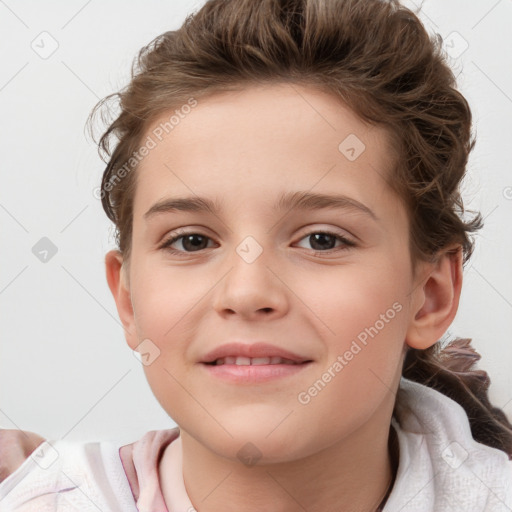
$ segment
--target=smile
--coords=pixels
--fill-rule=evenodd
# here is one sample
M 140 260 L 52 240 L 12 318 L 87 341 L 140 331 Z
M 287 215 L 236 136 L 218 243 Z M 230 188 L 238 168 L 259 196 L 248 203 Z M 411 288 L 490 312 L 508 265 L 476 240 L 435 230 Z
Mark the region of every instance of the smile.
M 314 361 L 295 362 L 275 356 L 270 358 L 259 358 L 231 357 L 227 357 L 218 359 L 211 363 L 203 363 L 200 365 L 210 376 L 232 384 L 243 385 L 251 385 L 258 384 L 294 376 L 312 365 Z
M 243 366 L 256 365 L 254 366 L 263 365 L 275 365 L 282 364 L 293 365 L 302 364 L 291 360 L 276 356 L 274 357 L 267 357 L 251 358 L 239 356 L 227 356 L 229 357 L 220 358 L 216 360 L 209 364 L 217 366 L 224 365 L 232 365 Z

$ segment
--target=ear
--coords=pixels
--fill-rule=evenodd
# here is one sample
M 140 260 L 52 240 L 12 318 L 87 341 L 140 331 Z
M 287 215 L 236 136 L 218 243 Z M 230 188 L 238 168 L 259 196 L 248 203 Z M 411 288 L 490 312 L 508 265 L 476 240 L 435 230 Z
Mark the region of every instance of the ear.
M 411 348 L 424 350 L 436 343 L 444 334 L 452 322 L 457 312 L 461 292 L 463 271 L 462 266 L 462 249 L 459 245 L 454 248 L 443 251 L 435 262 L 424 265 L 424 270 L 418 273 L 418 280 L 412 293 L 412 317 L 406 335 L 406 342 Z
M 118 313 L 124 328 L 125 338 L 128 344 L 133 351 L 138 344 L 136 328 L 128 278 L 126 264 L 123 264 L 123 257 L 119 250 L 111 250 L 105 255 L 106 276 L 108 284 L 115 301 Z

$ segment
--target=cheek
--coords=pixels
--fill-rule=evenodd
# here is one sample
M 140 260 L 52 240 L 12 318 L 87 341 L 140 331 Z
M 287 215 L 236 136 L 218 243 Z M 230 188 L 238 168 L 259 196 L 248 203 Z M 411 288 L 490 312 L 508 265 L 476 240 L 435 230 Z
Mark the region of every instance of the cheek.
M 324 431 L 326 438 L 336 437 L 341 432 L 349 432 L 366 422 L 383 403 L 393 404 L 395 396 L 390 390 L 394 389 L 397 379 L 401 373 L 402 354 L 406 329 L 406 308 L 392 284 L 392 280 L 370 283 L 363 277 L 352 273 L 351 277 L 346 279 L 347 287 L 331 286 L 328 293 L 316 296 L 317 305 L 312 308 L 329 328 L 328 334 L 323 337 L 326 357 L 320 363 L 315 373 L 298 392 L 297 418 L 325 418 Z M 309 424 L 306 420 L 301 428 L 309 429 Z M 310 435 L 315 435 L 313 426 Z
M 356 338 L 362 333 L 360 337 L 363 341 L 365 329 L 376 326 L 377 330 L 386 337 L 385 332 L 399 332 L 403 329 L 401 325 L 405 320 L 405 315 L 400 313 L 405 310 L 406 286 L 402 281 L 402 272 L 383 262 L 382 266 L 374 267 L 368 265 L 340 267 L 336 271 L 301 282 L 296 282 L 295 292 L 318 318 L 315 324 L 324 324 L 327 339 L 338 340 L 340 350 L 348 340 Z
M 133 307 L 138 340 L 150 340 L 149 349 L 151 363 L 142 365 L 146 378 L 155 396 L 161 405 L 177 423 L 181 420 L 180 412 L 190 407 L 190 396 L 183 390 L 191 388 L 191 384 L 187 379 L 187 362 L 184 355 L 188 338 L 195 335 L 191 332 L 195 327 L 195 323 L 191 324 L 191 320 L 201 306 L 201 302 L 208 290 L 208 285 L 198 286 L 187 273 L 179 270 L 173 271 L 165 266 L 153 267 L 142 265 L 132 281 L 132 291 Z
M 162 349 L 168 347 L 168 340 L 172 339 L 180 329 L 187 321 L 187 315 L 206 293 L 208 288 L 199 286 L 191 280 L 187 273 L 163 267 L 161 268 L 148 268 L 138 274 L 132 285 L 132 295 L 134 314 L 138 333 L 140 338 L 149 338 Z
M 338 269 L 337 275 L 317 281 L 316 292 L 309 293 L 307 305 L 318 315 L 318 319 L 310 317 L 319 330 L 319 335 L 325 346 L 325 358 L 321 362 L 317 377 L 319 381 L 317 386 L 313 381 L 310 385 L 321 390 L 317 405 L 335 403 L 344 408 L 371 407 L 370 401 L 376 403 L 386 395 L 396 379 L 401 360 L 407 326 L 406 285 L 402 282 L 400 269 L 389 265 L 387 273 L 382 267 L 346 268 Z M 307 293 L 304 288 L 301 293 Z

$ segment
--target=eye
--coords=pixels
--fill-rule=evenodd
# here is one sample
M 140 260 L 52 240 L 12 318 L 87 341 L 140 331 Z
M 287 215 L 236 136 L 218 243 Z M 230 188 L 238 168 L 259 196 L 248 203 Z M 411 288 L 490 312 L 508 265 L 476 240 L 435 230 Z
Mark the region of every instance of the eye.
M 173 236 L 166 240 L 158 249 L 165 249 L 173 254 L 176 254 L 200 251 L 207 248 L 208 240 L 212 240 L 207 236 L 194 232 L 176 231 Z M 170 247 L 178 241 L 182 248 L 178 250 Z
M 327 252 L 332 251 L 345 250 L 356 245 L 353 241 L 340 234 L 327 231 L 312 231 L 305 236 L 300 240 L 306 240 L 311 246 L 314 251 L 319 252 Z M 335 247 L 337 241 L 341 242 L 341 246 Z
M 207 248 L 210 237 L 197 232 L 177 230 L 170 238 L 163 242 L 159 249 L 164 249 L 173 254 L 178 254 L 198 252 Z M 301 241 L 307 239 L 315 253 L 320 253 L 343 250 L 356 246 L 356 243 L 340 234 L 327 231 L 312 231 L 299 240 Z M 171 246 L 178 242 L 181 248 L 176 249 Z M 336 242 L 341 243 L 336 248 Z

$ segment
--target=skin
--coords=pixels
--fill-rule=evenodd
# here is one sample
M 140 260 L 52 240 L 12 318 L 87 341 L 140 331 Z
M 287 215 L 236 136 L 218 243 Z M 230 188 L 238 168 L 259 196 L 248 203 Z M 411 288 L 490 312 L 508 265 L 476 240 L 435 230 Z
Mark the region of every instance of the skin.
M 37 434 L 32 432 L 13 429 L 0 429 L 0 483 L 20 467 L 24 461 L 45 439 Z
M 184 483 L 194 507 L 201 512 L 264 510 L 270 511 L 327 510 L 373 511 L 382 499 L 392 476 L 388 444 L 389 428 L 405 347 L 428 348 L 442 336 L 456 315 L 462 280 L 461 252 L 440 254 L 436 263 L 421 263 L 413 274 L 408 247 L 408 218 L 403 204 L 383 179 L 391 173 L 394 157 L 386 129 L 367 125 L 332 95 L 307 87 L 276 84 L 253 87 L 200 99 L 197 106 L 141 161 L 134 200 L 133 245 L 130 262 L 114 249 L 105 256 L 107 277 L 131 350 L 147 338 L 161 353 L 143 369 L 156 398 L 181 429 Z M 295 375 L 259 384 L 235 385 L 210 376 L 198 361 L 211 349 L 235 339 L 247 342 L 264 340 L 312 359 L 313 363 Z M 271 207 L 282 192 L 299 191 L 345 194 L 372 209 L 378 221 L 357 210 L 286 211 L 272 214 Z M 367 327 L 372 326 L 397 302 L 402 308 L 307 404 L 299 403 L 298 394 L 308 390 Z M 206 212 L 166 212 L 145 221 L 144 214 L 158 200 L 195 195 L 216 199 L 224 210 L 216 216 Z M 159 247 L 179 228 L 208 237 L 204 249 L 194 252 L 181 238 L 172 244 L 178 255 Z M 337 147 L 351 133 L 365 143 L 366 150 L 351 162 Z M 333 231 L 356 243 L 352 248 L 339 241 L 318 249 L 309 234 Z M 252 236 L 263 250 L 259 257 L 249 264 L 235 250 L 247 236 Z M 246 465 L 236 455 L 250 441 L 261 455 L 255 465 Z M 165 451 L 159 467 L 163 498 L 168 497 L 169 451 Z M 170 115 L 167 111 L 149 128 L 147 134 Z

